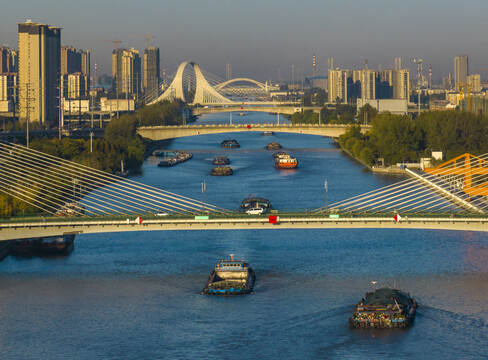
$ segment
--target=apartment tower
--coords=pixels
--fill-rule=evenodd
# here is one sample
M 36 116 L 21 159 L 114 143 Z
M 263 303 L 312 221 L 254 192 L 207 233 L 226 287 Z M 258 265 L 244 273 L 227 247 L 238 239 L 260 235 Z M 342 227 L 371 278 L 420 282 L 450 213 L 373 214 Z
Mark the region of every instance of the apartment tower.
M 454 60 L 454 71 L 455 83 L 454 85 L 457 90 L 458 85 L 467 83 L 468 71 L 468 56 L 466 55 L 459 55 L 461 56 L 456 56 Z
M 145 50 L 144 57 L 144 85 L 146 97 L 146 102 L 150 102 L 158 97 L 158 92 L 160 73 L 160 52 L 159 48 L 155 47 L 150 47 Z
M 27 23 L 18 23 L 18 47 L 19 99 L 20 121 L 37 121 L 45 125 L 50 120 L 58 120 L 58 113 L 60 76 L 61 68 L 60 63 L 61 45 L 61 28 L 27 21 Z

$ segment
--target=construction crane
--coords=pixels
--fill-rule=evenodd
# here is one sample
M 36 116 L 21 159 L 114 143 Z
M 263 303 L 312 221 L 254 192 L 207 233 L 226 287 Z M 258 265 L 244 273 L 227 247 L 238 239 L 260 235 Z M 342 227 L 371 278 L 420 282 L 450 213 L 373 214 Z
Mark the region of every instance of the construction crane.
M 99 39 L 97 40 L 102 41 L 113 42 L 115 44 L 116 52 L 118 51 L 118 44 L 122 42 L 121 40 L 116 40 L 118 39 L 113 40 L 107 39 Z
M 461 99 L 465 98 L 464 97 L 463 89 L 465 88 L 467 89 L 468 101 L 468 111 L 471 111 L 471 84 L 459 83 L 457 85 L 459 89 L 460 100 Z
M 147 33 L 144 35 L 134 35 L 130 37 L 139 38 L 145 38 L 146 40 L 146 49 L 149 49 L 149 40 L 150 38 L 154 38 L 154 36 Z

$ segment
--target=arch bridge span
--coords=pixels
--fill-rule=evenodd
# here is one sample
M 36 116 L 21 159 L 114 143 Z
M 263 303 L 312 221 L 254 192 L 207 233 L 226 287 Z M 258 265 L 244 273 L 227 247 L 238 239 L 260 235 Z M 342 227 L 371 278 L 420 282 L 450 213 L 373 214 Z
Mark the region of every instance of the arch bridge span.
M 0 241 L 26 238 L 56 236 L 68 234 L 83 234 L 117 232 L 144 231 L 198 230 L 261 230 L 266 229 L 270 230 L 287 229 L 414 229 L 437 230 L 474 231 L 488 232 L 488 218 L 411 218 L 397 222 L 392 218 L 348 218 L 332 219 L 325 217 L 298 217 L 281 215 L 277 224 L 269 224 L 268 217 L 228 218 L 218 218 L 205 220 L 189 219 L 183 219 L 147 220 L 140 224 L 133 220 L 93 220 L 89 221 L 85 220 L 29 223 L 10 223 L 0 225 Z
M 156 140 L 162 140 L 182 137 L 203 135 L 223 133 L 242 132 L 247 132 L 251 131 L 256 132 L 270 131 L 314 135 L 337 138 L 348 130 L 348 125 L 334 125 L 300 124 L 241 124 L 235 125 L 227 124 L 225 125 L 197 125 L 175 126 L 164 126 L 138 127 L 138 134 L 147 139 Z M 360 128 L 363 133 L 369 130 L 370 126 L 364 126 Z

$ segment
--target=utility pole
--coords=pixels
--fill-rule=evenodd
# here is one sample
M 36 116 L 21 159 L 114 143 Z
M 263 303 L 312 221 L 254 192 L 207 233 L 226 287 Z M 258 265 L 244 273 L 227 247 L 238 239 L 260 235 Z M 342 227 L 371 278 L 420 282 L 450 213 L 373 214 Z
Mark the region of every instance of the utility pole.
M 64 112 L 63 105 L 62 97 L 63 95 L 63 75 L 60 76 L 59 95 L 59 111 L 58 130 L 58 137 L 60 141 L 62 137 L 62 117 Z
M 93 113 L 94 109 L 94 102 L 93 91 L 90 85 L 91 100 L 92 98 L 91 105 L 91 127 L 93 130 L 94 126 L 94 117 Z

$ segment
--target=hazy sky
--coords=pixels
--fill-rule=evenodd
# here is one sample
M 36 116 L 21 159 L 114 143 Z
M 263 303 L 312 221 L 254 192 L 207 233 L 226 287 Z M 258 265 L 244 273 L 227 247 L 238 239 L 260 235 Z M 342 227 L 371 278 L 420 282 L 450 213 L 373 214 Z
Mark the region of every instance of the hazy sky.
M 114 45 L 99 39 L 122 39 L 121 47 L 132 47 L 144 51 L 146 41 L 138 36 L 148 33 L 155 36 L 149 44 L 160 47 L 162 65 L 169 74 L 175 71 L 179 62 L 192 59 L 205 70 L 224 78 L 226 64 L 231 63 L 233 77 L 244 76 L 259 80 L 278 79 L 278 72 L 285 79 L 291 79 L 291 64 L 310 76 L 312 72 L 312 55 L 316 53 L 318 74 L 327 74 L 327 58 L 334 57 L 334 67 L 347 68 L 362 68 L 367 58 L 370 68 L 393 68 L 395 57 L 402 57 L 403 65 L 417 71 L 413 59 L 419 57 L 424 60 L 424 76 L 428 71 L 428 63 L 432 64 L 434 81 L 453 71 L 453 57 L 464 53 L 469 56 L 470 73 L 477 73 L 476 69 L 488 68 L 488 44 L 487 28 L 488 0 L 281 0 L 226 0 L 15 0 L 0 0 L 0 42 L 17 48 L 17 23 L 30 20 L 62 27 L 62 44 L 92 51 L 92 66 L 97 61 L 100 74 L 111 73 L 111 55 Z M 486 79 L 488 72 L 481 72 Z

